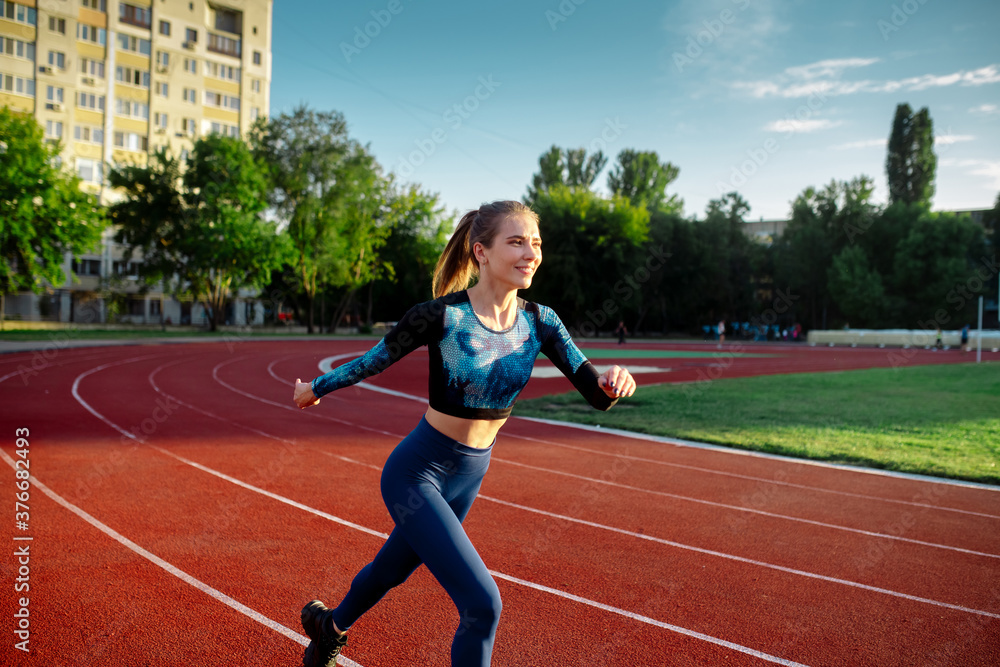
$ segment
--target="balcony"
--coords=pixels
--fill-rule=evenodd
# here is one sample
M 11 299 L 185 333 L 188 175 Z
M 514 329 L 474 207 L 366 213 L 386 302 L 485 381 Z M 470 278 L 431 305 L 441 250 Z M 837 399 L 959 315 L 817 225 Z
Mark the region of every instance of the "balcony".
M 241 40 L 209 32 L 207 47 L 208 51 L 239 58 L 241 57 Z

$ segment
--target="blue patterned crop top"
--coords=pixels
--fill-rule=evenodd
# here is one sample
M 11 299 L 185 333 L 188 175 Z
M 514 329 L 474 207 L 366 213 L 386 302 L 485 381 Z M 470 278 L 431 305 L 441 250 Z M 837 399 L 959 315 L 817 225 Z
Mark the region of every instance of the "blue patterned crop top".
M 317 397 L 354 384 L 379 373 L 417 348 L 427 344 L 430 353 L 429 402 L 431 407 L 445 414 L 467 419 L 501 419 L 509 416 L 518 395 L 527 383 L 538 353 L 543 352 L 596 409 L 607 410 L 616 403 L 599 386 L 598 373 L 575 344 L 557 315 L 550 308 L 519 299 L 514 325 L 503 331 L 495 331 L 486 327 L 474 312 L 466 291 L 460 291 L 414 306 L 384 338 L 362 356 L 312 380 L 312 390 Z

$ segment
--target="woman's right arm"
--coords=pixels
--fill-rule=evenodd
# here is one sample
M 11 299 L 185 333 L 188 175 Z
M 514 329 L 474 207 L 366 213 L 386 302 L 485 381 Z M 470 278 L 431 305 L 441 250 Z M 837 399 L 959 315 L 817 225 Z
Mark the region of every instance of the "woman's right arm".
M 413 307 L 407 313 L 376 345 L 363 355 L 332 370 L 308 383 L 296 382 L 293 398 L 296 404 L 301 408 L 316 404 L 321 397 L 331 392 L 354 384 L 380 373 L 410 352 L 427 343 L 434 319 L 435 310 L 432 305 L 435 302 L 427 302 Z

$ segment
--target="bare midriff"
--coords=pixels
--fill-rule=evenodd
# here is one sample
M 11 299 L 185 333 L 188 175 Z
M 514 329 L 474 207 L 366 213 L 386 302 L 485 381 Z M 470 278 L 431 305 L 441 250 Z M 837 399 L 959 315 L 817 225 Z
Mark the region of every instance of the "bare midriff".
M 428 406 L 425 417 L 429 425 L 454 440 L 474 448 L 487 448 L 495 441 L 497 433 L 506 421 L 506 419 L 467 419 L 448 415 Z

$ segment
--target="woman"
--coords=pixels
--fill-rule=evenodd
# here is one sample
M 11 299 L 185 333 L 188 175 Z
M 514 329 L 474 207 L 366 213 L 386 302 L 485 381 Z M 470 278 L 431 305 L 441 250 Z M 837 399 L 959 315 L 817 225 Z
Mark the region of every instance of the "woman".
M 433 282 L 434 300 L 413 307 L 370 352 L 308 383 L 296 381 L 294 400 L 301 409 L 318 403 L 321 396 L 374 375 L 423 344 L 430 352 L 429 407 L 417 427 L 393 450 L 382 471 L 381 492 L 396 526 L 374 560 L 360 571 L 340 605 L 331 610 L 315 599 L 302 609 L 302 624 L 311 641 L 305 652 L 304 667 L 333 666 L 352 624 L 394 587 L 402 583 L 423 562 L 455 602 L 461 618 L 451 649 L 452 666 L 488 666 L 501 607 L 499 589 L 461 526 L 477 494 L 499 429 L 505 423 L 518 394 L 528 381 L 536 355 L 543 351 L 595 408 L 606 410 L 636 389 L 629 371 L 615 366 L 600 376 L 574 343 L 553 310 L 518 298 L 517 291 L 529 287 L 542 258 L 537 215 L 517 201 L 498 201 L 464 215 L 437 264 Z M 473 287 L 465 289 L 475 273 L 479 279 Z

